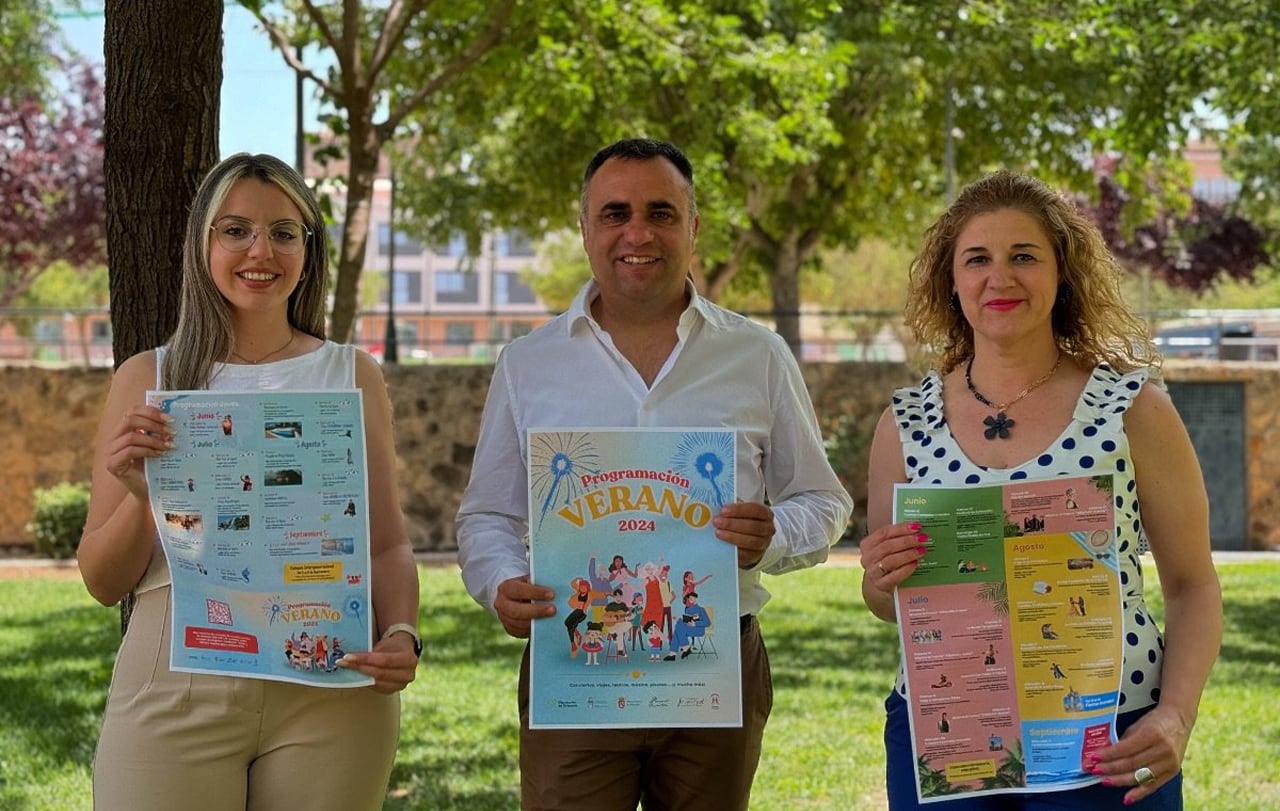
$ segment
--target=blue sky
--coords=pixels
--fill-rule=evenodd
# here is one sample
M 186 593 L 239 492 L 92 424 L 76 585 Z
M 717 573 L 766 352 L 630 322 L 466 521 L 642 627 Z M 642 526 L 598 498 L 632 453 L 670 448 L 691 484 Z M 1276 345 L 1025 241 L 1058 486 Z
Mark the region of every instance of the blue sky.
M 223 85 L 221 99 L 219 145 L 222 157 L 241 151 L 272 153 L 293 165 L 295 156 L 295 74 L 284 63 L 280 54 L 271 48 L 268 38 L 251 15 L 241 7 L 231 4 L 224 8 Z M 69 43 L 83 57 L 102 65 L 104 20 L 101 10 L 82 13 L 66 12 L 58 20 Z M 315 115 L 318 105 L 314 98 L 314 88 L 309 86 L 304 92 L 304 129 L 316 130 Z M 98 4 L 89 2 L 84 4 L 89 10 Z

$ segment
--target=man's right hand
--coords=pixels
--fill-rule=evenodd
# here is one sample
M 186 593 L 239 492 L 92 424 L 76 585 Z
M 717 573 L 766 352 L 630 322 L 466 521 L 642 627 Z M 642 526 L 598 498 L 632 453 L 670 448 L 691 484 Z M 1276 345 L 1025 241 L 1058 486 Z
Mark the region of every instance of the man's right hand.
M 494 603 L 494 609 L 506 632 L 515 638 L 528 638 L 530 634 L 531 620 L 553 616 L 557 611 L 552 603 L 555 597 L 554 591 L 549 588 L 530 583 L 526 575 L 503 581 L 498 588 L 498 595 Z

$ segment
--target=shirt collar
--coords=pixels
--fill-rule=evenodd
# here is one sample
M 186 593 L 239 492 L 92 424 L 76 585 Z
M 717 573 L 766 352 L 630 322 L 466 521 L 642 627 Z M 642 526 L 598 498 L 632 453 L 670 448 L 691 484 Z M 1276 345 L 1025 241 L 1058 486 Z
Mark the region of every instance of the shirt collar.
M 699 295 L 691 279 L 686 279 L 685 285 L 690 301 L 679 320 L 678 331 L 682 341 L 699 318 L 704 322 L 716 327 L 726 326 L 725 318 L 726 312 L 714 306 L 710 301 Z M 581 288 L 566 311 L 568 332 L 571 336 L 579 329 L 591 324 L 598 326 L 591 315 L 590 308 L 592 303 L 599 294 L 599 289 L 593 278 Z

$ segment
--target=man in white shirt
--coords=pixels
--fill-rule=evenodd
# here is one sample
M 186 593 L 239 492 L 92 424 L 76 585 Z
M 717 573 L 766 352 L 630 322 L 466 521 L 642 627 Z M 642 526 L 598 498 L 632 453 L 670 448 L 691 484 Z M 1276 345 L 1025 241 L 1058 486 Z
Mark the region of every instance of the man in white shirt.
M 553 427 L 728 427 L 736 430 L 738 503 L 727 505 L 715 519 L 716 537 L 738 549 L 744 723 L 742 728 L 598 729 L 528 729 L 528 650 L 521 665 L 520 690 L 522 807 L 526 809 L 579 809 L 633 811 L 642 798 L 649 809 L 746 809 L 772 699 L 769 664 L 755 616 L 769 598 L 760 573 L 779 574 L 821 563 L 845 529 L 853 504 L 829 466 L 809 396 L 789 347 L 774 332 L 698 297 L 688 277 L 698 225 L 691 164 L 677 148 L 660 140 L 628 139 L 600 150 L 584 174 L 580 225 L 593 276 L 566 313 L 508 346 L 499 357 L 489 390 L 471 476 L 457 520 L 461 572 L 470 595 L 496 615 L 509 635 L 527 639 L 532 621 L 555 615 L 556 591 L 530 581 L 524 537 L 528 527 L 526 430 Z

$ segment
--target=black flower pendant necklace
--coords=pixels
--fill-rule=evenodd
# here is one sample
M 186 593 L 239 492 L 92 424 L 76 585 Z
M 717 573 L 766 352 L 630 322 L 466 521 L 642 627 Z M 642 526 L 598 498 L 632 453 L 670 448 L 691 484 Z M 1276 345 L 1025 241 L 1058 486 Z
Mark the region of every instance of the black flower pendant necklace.
M 1007 410 L 1051 379 L 1061 365 L 1062 356 L 1059 352 L 1054 364 L 1046 374 L 1034 381 L 1011 400 L 1003 404 L 996 404 L 990 401 L 977 390 L 972 382 L 971 375 L 974 359 L 971 355 L 966 368 L 965 378 L 968 389 L 979 402 L 997 412 L 995 416 L 989 416 L 984 419 L 984 437 L 988 440 L 1009 438 L 1011 429 L 1017 422 L 1007 416 Z

